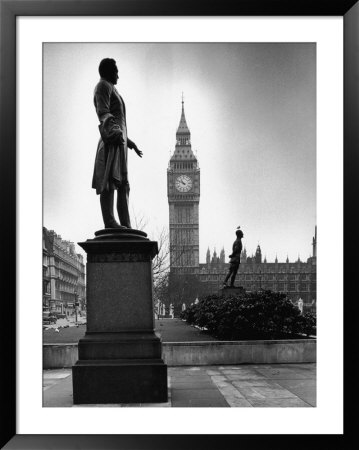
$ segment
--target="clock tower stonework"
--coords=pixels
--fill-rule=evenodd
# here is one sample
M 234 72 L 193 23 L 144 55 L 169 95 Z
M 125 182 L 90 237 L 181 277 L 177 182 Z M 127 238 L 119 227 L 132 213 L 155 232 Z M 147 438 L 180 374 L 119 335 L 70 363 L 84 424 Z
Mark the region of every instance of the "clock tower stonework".
M 184 109 L 184 102 L 182 98 L 182 110 L 180 122 L 176 134 L 176 142 L 175 149 L 169 162 L 167 173 L 167 188 L 169 208 L 169 228 L 170 250 L 170 269 L 173 274 L 194 274 L 198 273 L 199 265 L 199 211 L 200 189 L 200 171 L 197 159 L 192 150 L 190 130 L 187 126 Z

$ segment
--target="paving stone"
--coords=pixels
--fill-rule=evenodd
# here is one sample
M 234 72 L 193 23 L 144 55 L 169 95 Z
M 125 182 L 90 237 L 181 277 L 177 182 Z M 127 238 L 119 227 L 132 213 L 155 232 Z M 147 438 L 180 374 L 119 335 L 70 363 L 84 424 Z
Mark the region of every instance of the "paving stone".
M 244 399 L 245 397 L 235 388 L 231 385 L 230 384 L 227 386 L 221 386 L 218 388 L 221 393 L 225 398 L 227 401 L 231 398 Z
M 43 383 L 43 391 L 45 391 L 51 388 L 51 387 L 56 385 L 56 380 L 53 380 Z
M 252 370 L 245 369 L 243 368 L 244 369 L 239 369 L 235 370 L 231 369 L 221 370 L 221 373 L 227 375 L 247 375 L 251 376 L 254 372 L 254 374 L 256 373 Z
M 212 381 L 216 383 L 216 382 L 221 381 L 226 381 L 226 377 L 221 375 L 222 376 L 218 376 L 214 375 L 215 376 L 211 376 Z
M 281 364 L 279 365 L 287 368 L 292 369 L 298 370 L 296 369 L 303 370 L 311 370 L 315 372 L 316 370 L 316 363 L 292 363 L 290 364 Z M 274 365 L 271 366 L 274 367 Z
M 189 400 L 173 402 L 171 407 L 229 407 L 228 403 L 222 398 L 221 400 L 207 399 L 189 399 Z
M 276 366 L 279 366 L 279 364 L 253 364 L 246 366 L 252 368 L 250 369 L 255 369 L 259 368 L 264 369 L 270 369 Z M 285 365 L 285 367 L 288 367 L 289 363 L 288 365 Z
M 245 380 L 233 381 L 232 383 L 235 387 L 239 388 L 244 387 L 253 387 L 257 386 L 272 387 L 281 387 L 280 384 L 279 384 L 274 381 L 263 378 L 264 379 L 252 380 Z
M 268 365 L 264 365 L 244 364 L 239 364 L 241 365 L 231 367 L 229 366 L 225 366 L 221 367 L 221 372 L 226 371 L 233 371 L 236 373 L 242 372 L 247 373 L 256 373 L 256 369 L 259 368 L 268 368 L 268 369 L 272 368 Z
M 247 400 L 253 398 L 260 399 L 283 398 L 297 398 L 294 394 L 288 390 L 278 387 L 279 388 L 273 387 L 269 387 L 257 386 L 255 387 L 239 387 L 239 390 Z
M 237 373 L 239 374 L 235 374 L 231 375 L 231 374 L 226 375 L 226 377 L 227 379 L 232 381 L 245 380 L 263 380 L 267 379 L 263 376 L 261 375 L 251 374 L 253 375 Z
M 196 377 L 203 377 L 207 376 L 207 375 L 206 371 L 199 371 L 193 372 L 181 370 L 176 370 L 178 371 L 168 371 L 168 374 L 171 376 L 177 376 Z
M 233 397 L 235 398 L 227 398 L 226 400 L 228 403 L 230 407 L 253 407 L 253 405 L 247 400 L 243 398 L 237 398 Z
M 174 378 L 178 378 L 183 377 L 196 379 L 199 378 L 208 378 L 208 375 L 204 372 L 195 372 L 197 373 L 190 372 L 184 373 L 186 372 L 181 372 L 177 373 L 173 373 L 169 375 Z
M 184 375 L 179 376 L 173 375 L 175 376 L 170 376 L 171 382 L 181 382 L 190 381 L 194 383 L 204 381 L 209 381 L 210 379 L 211 378 L 207 375 L 205 376 L 201 376 L 195 377 L 190 375 L 182 376 Z
M 278 378 L 279 379 L 303 379 L 307 378 L 307 374 L 299 373 L 294 370 L 287 369 L 283 368 L 276 368 L 274 369 L 256 369 L 257 372 L 263 376 L 274 379 Z
M 227 382 L 220 381 L 216 383 L 219 390 L 224 397 L 228 404 L 232 407 L 250 407 L 252 406 L 244 397 L 233 385 L 228 382 Z
M 170 388 L 177 389 L 217 389 L 215 385 L 209 380 L 210 381 L 195 382 L 195 383 L 191 381 L 183 382 L 173 382 Z
M 282 385 L 284 387 L 289 390 L 295 395 L 312 406 L 316 406 L 316 380 L 308 379 L 303 380 L 278 380 L 278 384 Z
M 72 377 L 68 377 L 61 379 L 53 386 L 50 389 L 43 391 L 43 407 L 69 407 L 73 406 L 72 383 Z
M 255 407 L 309 407 L 311 406 L 307 403 L 298 398 L 270 398 L 262 399 L 248 398 L 248 401 Z
M 220 371 L 212 370 L 208 370 L 206 371 L 207 375 L 221 375 L 221 372 Z
M 276 383 L 290 390 L 294 389 L 303 388 L 315 388 L 316 386 L 316 380 L 314 379 L 294 379 L 290 380 L 276 380 Z
M 51 370 L 49 371 L 43 371 L 43 379 L 60 379 L 65 378 L 71 375 L 71 370 Z
M 227 381 L 216 381 L 215 384 L 217 387 L 218 388 L 223 387 L 227 387 L 229 384 L 229 382 Z
M 193 389 L 178 389 L 172 388 L 172 402 L 180 400 L 195 399 L 199 398 L 208 399 L 210 398 L 213 399 L 217 398 L 221 400 L 222 396 L 218 390 L 219 389 L 203 389 L 199 390 Z
M 302 393 L 298 392 L 296 395 L 302 400 L 310 405 L 310 406 L 315 407 L 317 406 L 316 396 L 316 392 L 310 393 Z
M 311 390 L 305 389 L 295 389 L 297 390 L 293 390 L 293 394 L 297 395 L 296 396 L 312 406 L 315 407 L 317 403 L 316 398 L 316 390 L 314 389 L 309 389 Z
M 250 407 L 252 406 L 243 396 L 240 392 L 229 383 L 227 383 L 227 386 L 223 386 L 223 382 L 221 385 L 222 386 L 218 386 L 219 390 L 224 397 L 228 404 L 232 407 Z

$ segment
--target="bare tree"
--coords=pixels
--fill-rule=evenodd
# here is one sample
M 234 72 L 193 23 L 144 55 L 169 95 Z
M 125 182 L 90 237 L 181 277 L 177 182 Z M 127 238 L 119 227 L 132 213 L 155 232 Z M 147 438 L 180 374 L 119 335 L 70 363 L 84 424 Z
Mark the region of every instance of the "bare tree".
M 178 263 L 188 250 L 185 245 L 176 245 L 176 251 L 170 246 L 169 232 L 168 228 L 164 227 L 162 229 L 154 231 L 151 236 L 153 240 L 157 241 L 158 247 L 158 253 L 154 258 L 152 262 L 154 294 L 154 302 L 158 315 L 163 304 L 168 312 L 171 303 L 174 305 L 177 311 L 185 300 L 188 302 L 188 299 L 193 297 L 194 293 L 199 292 L 197 276 L 191 275 L 178 275 L 170 274 L 170 266 Z M 148 225 L 148 220 L 144 215 L 133 213 L 134 221 L 136 228 L 142 230 Z
M 167 228 L 162 228 L 159 232 L 155 234 L 155 239 L 158 244 L 158 253 L 153 260 L 154 298 L 158 314 L 161 305 L 164 305 L 167 312 L 169 311 L 171 301 L 169 287 L 170 289 L 170 278 L 171 256 L 172 258 L 172 264 L 178 262 L 179 260 L 186 250 L 184 246 L 180 247 L 176 246 L 176 255 L 174 259 L 173 253 L 169 240 L 169 233 Z
M 148 224 L 148 219 L 141 213 L 136 213 L 132 207 L 132 215 L 135 227 L 135 229 L 142 231 L 144 231 L 144 229 Z

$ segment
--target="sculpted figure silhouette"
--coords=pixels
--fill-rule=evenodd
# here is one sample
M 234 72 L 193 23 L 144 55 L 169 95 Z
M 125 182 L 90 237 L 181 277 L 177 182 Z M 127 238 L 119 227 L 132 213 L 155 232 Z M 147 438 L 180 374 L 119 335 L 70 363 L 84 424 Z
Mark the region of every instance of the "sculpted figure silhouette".
M 115 87 L 118 79 L 118 68 L 114 59 L 106 58 L 100 62 L 99 68 L 100 80 L 97 84 L 94 91 L 94 103 L 99 121 L 100 140 L 98 144 L 93 175 L 92 186 L 100 196 L 101 209 L 105 228 L 131 228 L 128 205 L 130 188 L 127 168 L 128 148 L 134 150 L 138 156 L 142 158 L 142 153 L 127 135 L 126 114 L 125 103 Z M 114 190 L 117 190 L 117 208 L 120 224 L 114 218 Z
M 229 255 L 230 261 L 230 265 L 228 273 L 223 283 L 223 287 L 227 287 L 227 282 L 230 277 L 230 286 L 233 287 L 240 263 L 240 257 L 242 249 L 242 242 L 241 240 L 244 235 L 239 226 L 236 231 L 236 239 L 233 244 L 232 249 L 232 253 L 233 254 Z

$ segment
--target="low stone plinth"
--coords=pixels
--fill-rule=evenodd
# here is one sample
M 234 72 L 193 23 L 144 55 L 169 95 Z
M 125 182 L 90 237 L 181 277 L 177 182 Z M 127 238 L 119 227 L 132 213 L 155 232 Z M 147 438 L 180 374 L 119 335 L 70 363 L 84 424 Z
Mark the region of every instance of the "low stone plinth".
M 219 294 L 223 296 L 224 297 L 233 296 L 244 295 L 246 291 L 245 290 L 242 286 L 235 287 L 225 286 L 227 287 L 223 287 L 219 290 Z
M 162 358 L 161 341 L 154 332 L 154 317 L 152 291 L 152 259 L 158 252 L 157 243 L 147 239 L 146 234 L 138 230 L 114 229 L 106 229 L 95 233 L 96 237 L 78 244 L 87 252 L 87 330 L 84 338 L 80 339 L 78 346 L 78 355 L 79 359 L 73 367 L 73 398 L 75 404 L 104 403 L 124 403 L 167 402 L 167 367 Z

